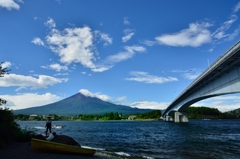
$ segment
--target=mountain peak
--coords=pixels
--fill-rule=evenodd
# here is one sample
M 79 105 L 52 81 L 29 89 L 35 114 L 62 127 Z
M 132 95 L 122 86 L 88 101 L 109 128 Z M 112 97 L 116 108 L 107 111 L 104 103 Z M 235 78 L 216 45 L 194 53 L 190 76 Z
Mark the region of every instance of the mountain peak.
M 149 112 L 152 110 L 148 109 L 143 109 L 133 108 L 126 106 L 122 105 L 118 105 L 108 102 L 106 102 L 96 97 L 94 97 L 86 96 L 79 92 L 74 95 L 60 101 L 54 103 L 41 106 L 28 108 L 26 109 L 14 110 L 13 112 L 16 114 L 36 114 L 40 115 L 47 114 L 68 115 L 90 114 L 102 114 L 112 112 L 116 112 L 126 114 L 132 114 Z

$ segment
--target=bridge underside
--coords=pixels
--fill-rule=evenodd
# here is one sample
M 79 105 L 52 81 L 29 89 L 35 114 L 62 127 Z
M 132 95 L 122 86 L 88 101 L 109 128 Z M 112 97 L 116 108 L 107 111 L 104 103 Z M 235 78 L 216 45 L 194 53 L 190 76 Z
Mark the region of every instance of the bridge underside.
M 233 61 L 229 60 L 228 63 L 222 64 L 222 65 L 218 67 L 198 83 L 190 87 L 188 87 L 182 95 L 173 101 L 163 114 L 164 119 L 167 121 L 184 122 L 188 122 L 187 114 L 186 113 L 186 109 L 193 104 L 197 102 L 205 99 L 222 95 L 238 93 L 240 93 L 240 51 L 238 50 L 239 54 Z M 173 112 L 175 112 L 174 119 L 169 114 Z

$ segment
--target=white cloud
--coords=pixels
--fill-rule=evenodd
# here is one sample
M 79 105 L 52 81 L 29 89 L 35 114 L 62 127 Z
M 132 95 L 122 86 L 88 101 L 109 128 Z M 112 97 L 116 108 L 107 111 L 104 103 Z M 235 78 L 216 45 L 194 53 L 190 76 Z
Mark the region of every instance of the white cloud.
M 142 43 L 148 46 L 152 46 L 158 43 L 156 41 L 144 40 Z
M 104 71 L 108 70 L 114 66 L 110 66 L 98 65 L 94 65 L 97 67 L 90 69 L 94 72 L 104 72 Z
M 108 46 L 108 45 L 112 44 L 112 38 L 110 38 L 108 34 L 100 32 L 101 31 L 95 31 L 96 36 L 99 36 L 101 41 L 105 41 L 104 46 Z
M 117 100 L 117 102 L 120 102 L 127 99 L 127 97 L 125 96 L 121 96 L 123 97 L 118 97 Z
M 192 70 L 188 70 L 184 71 L 184 75 L 183 73 L 184 78 L 191 80 L 193 80 L 197 78 L 201 73 L 198 69 L 190 69 Z
M 240 9 L 240 2 L 238 2 L 235 6 L 233 10 L 234 14 L 235 13 Z
M 68 65 L 72 63 L 81 63 L 84 67 L 89 68 L 94 72 L 102 72 L 107 70 L 111 68 L 118 62 L 132 58 L 135 53 L 140 52 L 144 52 L 147 50 L 141 46 L 126 46 L 125 49 L 126 51 L 118 53 L 119 54 L 109 56 L 105 59 L 100 59 L 99 54 L 96 49 L 94 42 L 99 41 L 97 40 L 104 41 L 105 46 L 112 44 L 112 38 L 110 38 L 108 34 L 102 33 L 100 31 L 96 31 L 92 32 L 88 26 L 85 26 L 81 28 L 65 28 L 62 32 L 52 27 L 50 33 L 46 36 L 46 40 L 45 44 L 47 44 L 50 49 L 60 57 L 60 62 Z M 54 22 L 50 17 L 47 23 L 51 27 Z M 47 68 L 46 65 L 42 67 Z M 40 43 L 35 42 L 38 44 Z
M 57 4 L 61 4 L 61 0 L 57 0 L 55 1 L 59 3 Z
M 131 37 L 135 34 L 133 30 L 129 29 L 125 29 L 124 32 L 125 35 L 126 36 L 122 37 L 122 42 L 126 42 L 131 39 Z
M 140 102 L 135 102 L 130 105 L 130 107 L 144 109 L 154 109 L 161 110 L 166 109 L 169 105 L 169 103 L 163 103 L 165 102 L 160 103 L 156 102 L 142 101 Z
M 189 70 L 173 70 L 170 72 L 179 73 L 183 74 L 183 77 L 190 80 L 196 79 L 201 73 L 200 70 L 196 69 L 193 69 Z
M 193 47 L 198 47 L 206 43 L 212 42 L 211 41 L 211 36 L 210 32 L 207 28 L 211 26 L 211 24 L 207 23 L 200 23 L 202 24 L 196 23 L 191 23 L 189 26 L 189 28 L 182 30 L 179 32 L 170 34 L 166 34 L 159 36 L 155 38 L 159 43 L 159 44 L 163 44 L 171 46 L 180 47 L 188 46 Z
M 66 76 L 70 74 L 67 73 L 56 73 L 58 74 L 54 74 L 54 76 Z
M 237 29 L 236 28 L 232 34 L 229 34 L 229 35 L 226 40 L 233 40 L 240 32 L 240 24 Z
M 0 0 L 0 7 L 2 7 L 8 9 L 8 10 L 15 9 L 19 10 L 20 8 L 20 6 L 13 0 Z M 19 0 L 17 1 L 23 3 L 23 1 Z
M 146 83 L 153 83 L 160 84 L 168 82 L 178 81 L 178 79 L 174 77 L 161 77 L 150 75 L 148 74 L 150 73 L 137 71 L 133 71 L 129 73 L 133 76 L 135 76 L 130 78 L 125 78 L 125 80 L 134 81 Z
M 5 78 L 0 78 L 0 86 L 5 87 L 12 87 L 10 86 L 20 87 L 15 90 L 17 91 L 23 89 L 28 89 L 26 88 L 35 89 L 46 88 L 53 85 L 64 82 L 66 82 L 69 80 L 66 78 L 55 78 L 50 76 L 42 75 L 38 75 L 38 78 L 35 78 L 31 76 L 27 76 L 14 74 L 8 74 L 3 77 Z
M 201 101 L 198 102 L 192 105 L 197 106 L 204 106 L 213 108 L 217 108 L 219 111 L 224 112 L 229 111 L 240 108 L 240 96 L 236 95 L 222 95 L 224 96 L 220 96 L 211 98 Z
M 193 72 L 195 73 L 186 73 L 184 74 L 184 78 L 191 80 L 193 80 L 197 78 L 201 73 L 197 72 Z
M 238 18 L 236 15 L 231 15 L 230 19 L 223 23 L 224 24 L 220 26 L 222 27 L 220 27 L 210 36 L 212 36 L 217 39 L 221 39 L 227 37 L 228 37 L 232 34 L 226 34 L 226 32 L 231 26 Z
M 60 62 L 67 64 L 76 63 L 80 63 L 84 66 L 91 69 L 91 70 L 95 72 L 102 71 L 102 70 L 103 69 L 98 67 L 93 63 L 96 59 L 94 55 L 93 42 L 93 38 L 90 27 L 84 27 L 82 28 L 69 28 L 63 29 L 65 30 L 61 32 L 55 29 L 52 30 L 51 34 L 49 34 L 46 38 L 51 50 L 57 54 L 60 58 Z M 104 68 L 103 68 L 104 71 L 106 69 Z
M 145 52 L 146 50 L 144 47 L 136 45 L 132 45 L 134 46 L 125 46 L 125 49 L 129 52 Z
M 68 70 L 68 67 L 66 66 L 61 66 L 61 65 L 57 63 L 53 63 L 55 64 L 52 64 L 48 66 L 40 66 L 43 68 L 51 69 L 56 71 L 59 72 L 63 70 L 66 71 Z
M 18 109 L 22 109 L 36 106 L 40 106 L 56 102 L 62 99 L 63 98 L 54 94 L 48 93 L 43 94 L 31 93 L 23 93 L 25 94 L 9 95 L 0 95 L 0 98 L 7 100 L 7 102 L 5 105 L 1 105 L 2 107 L 6 107 L 14 110 Z
M 216 45 L 221 44 L 222 40 L 227 41 L 233 40 L 236 36 L 238 36 L 240 32 L 240 25 L 238 25 L 237 29 L 236 29 L 231 33 L 228 31 L 232 25 L 233 23 L 237 21 L 238 17 L 235 13 L 239 10 L 240 6 L 240 2 L 238 2 L 235 6 L 232 13 L 228 19 L 227 21 L 226 21 L 210 35 L 214 38 L 215 38 L 213 42 L 213 47 L 208 50 L 210 52 L 212 52 L 216 46 Z
M 60 59 L 62 63 L 66 63 L 79 62 L 85 66 L 91 68 L 95 66 L 92 62 L 93 59 L 94 61 L 94 55 L 91 49 L 90 48 L 92 45 L 92 35 L 90 31 L 90 28 L 86 27 L 83 28 L 72 28 L 74 29 L 68 28 L 66 29 L 62 32 L 61 32 L 57 30 L 52 30 L 52 33 L 46 37 L 49 44 L 52 51 L 58 54 L 61 58 L 62 59 Z
M 56 26 L 56 24 L 52 18 L 48 18 L 48 21 L 46 23 L 45 21 L 45 25 L 49 27 L 50 28 L 55 28 Z
M 49 67 L 54 70 L 58 71 L 58 72 L 62 70 L 66 70 L 64 71 L 68 70 L 68 67 L 66 66 L 61 66 L 60 64 L 56 63 L 55 64 L 51 64 Z
M 131 23 L 128 21 L 128 17 L 124 17 L 123 22 L 125 25 L 129 25 Z
M 134 53 L 140 52 L 144 52 L 147 50 L 144 47 L 140 46 L 125 46 L 125 50 L 126 50 L 125 52 L 121 52 L 117 54 L 109 56 L 106 59 L 107 63 L 111 63 L 109 64 L 120 62 L 128 59 L 133 57 L 136 54 Z
M 86 89 L 81 89 L 79 92 L 84 95 L 88 97 L 93 97 L 98 98 L 104 101 L 109 102 L 111 101 L 111 99 L 108 95 L 102 94 L 98 92 L 99 93 L 93 93 Z
M 35 37 L 31 42 L 37 45 L 41 45 L 44 46 L 44 42 L 40 39 L 41 38 Z
M 120 52 L 120 53 L 113 55 L 107 57 L 107 61 L 110 63 L 115 63 L 123 61 L 128 59 L 134 56 L 135 53 L 133 52 Z
M 173 70 L 170 72 L 178 73 L 182 73 L 192 71 L 190 70 L 186 70 L 188 71 L 182 70 Z
M 123 37 L 122 38 L 122 42 L 126 42 L 131 39 L 131 38 L 134 34 L 135 33 L 130 33 L 128 34 Z
M 162 35 L 155 38 L 156 41 L 160 44 L 161 44 L 178 47 L 183 47 L 187 46 L 194 47 L 198 47 L 204 44 L 209 43 L 213 41 L 214 46 L 221 43 L 220 39 L 221 40 L 233 40 L 240 32 L 240 26 L 231 33 L 227 32 L 229 30 L 233 23 L 237 21 L 238 17 L 238 16 L 234 14 L 240 9 L 240 2 L 238 2 L 235 6 L 232 13 L 231 12 L 230 18 L 226 21 L 218 28 L 212 33 L 210 33 L 209 27 L 213 25 L 207 22 L 203 23 L 191 23 L 188 28 L 175 33 L 165 34 Z M 153 41 L 146 41 L 143 43 L 149 46 L 155 45 Z M 208 50 L 211 52 L 214 49 L 212 48 Z
M 1 64 L 2 68 L 7 68 L 11 67 L 12 64 L 10 64 L 12 63 L 7 61 Z

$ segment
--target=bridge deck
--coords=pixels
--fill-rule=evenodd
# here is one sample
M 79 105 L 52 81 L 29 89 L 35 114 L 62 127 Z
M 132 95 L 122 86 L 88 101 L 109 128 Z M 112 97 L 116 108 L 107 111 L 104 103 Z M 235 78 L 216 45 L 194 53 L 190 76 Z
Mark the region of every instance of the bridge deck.
M 230 48 L 221 56 L 207 69 L 195 80 L 172 102 L 167 108 L 164 112 L 162 116 L 164 116 L 170 112 L 177 104 L 183 100 L 190 94 L 196 91 L 200 88 L 207 84 L 214 79 L 217 78 L 223 74 L 227 72 L 234 67 L 240 67 L 240 40 L 237 42 Z

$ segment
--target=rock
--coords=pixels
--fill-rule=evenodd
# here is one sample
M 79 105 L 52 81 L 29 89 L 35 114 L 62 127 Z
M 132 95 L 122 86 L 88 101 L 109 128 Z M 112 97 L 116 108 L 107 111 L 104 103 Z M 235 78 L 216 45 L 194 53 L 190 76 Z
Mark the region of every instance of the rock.
M 57 135 L 55 134 L 53 139 L 50 141 L 53 142 L 60 143 L 74 146 L 78 146 L 81 147 L 79 143 L 77 142 L 72 138 L 68 136 L 64 135 Z M 46 140 L 46 138 L 42 135 L 38 134 L 37 136 L 36 134 L 34 138 L 42 140 Z
M 42 140 L 46 140 L 46 138 L 42 135 L 38 134 L 33 137 L 34 138 Z
M 50 141 L 64 144 L 75 146 L 77 146 L 81 147 L 79 143 L 74 140 L 74 139 L 68 136 L 64 135 L 55 135 L 53 139 Z

